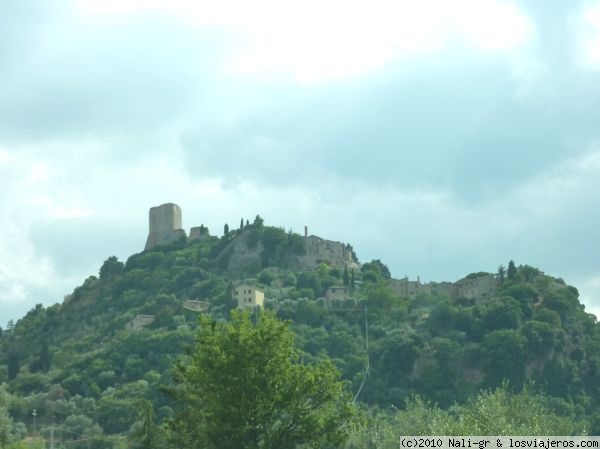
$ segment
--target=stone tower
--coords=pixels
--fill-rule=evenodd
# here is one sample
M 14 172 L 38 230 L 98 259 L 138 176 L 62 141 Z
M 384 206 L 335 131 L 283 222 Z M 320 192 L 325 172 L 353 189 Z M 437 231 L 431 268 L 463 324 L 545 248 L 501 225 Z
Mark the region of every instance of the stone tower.
M 156 207 L 152 207 L 149 211 L 149 232 L 145 248 L 147 250 L 161 244 L 174 242 L 186 235 L 182 227 L 182 215 L 181 208 L 177 205 L 172 203 L 168 203 Z

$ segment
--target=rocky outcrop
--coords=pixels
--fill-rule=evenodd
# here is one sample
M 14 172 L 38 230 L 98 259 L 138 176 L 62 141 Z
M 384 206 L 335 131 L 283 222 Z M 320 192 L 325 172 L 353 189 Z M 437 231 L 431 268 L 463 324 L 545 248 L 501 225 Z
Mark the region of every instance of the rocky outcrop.
M 261 256 L 264 247 L 260 241 L 260 237 L 250 230 L 246 230 L 233 237 L 229 244 L 225 247 L 217 258 L 217 263 L 222 269 L 226 269 L 230 274 L 237 275 L 253 273 L 259 272 L 262 267 Z
M 348 245 L 312 236 L 304 237 L 305 253 L 301 254 L 291 252 L 279 255 L 276 265 L 285 268 L 299 270 L 311 270 L 317 268 L 321 263 L 325 263 L 333 267 L 353 269 L 360 269 L 360 264 L 354 261 L 351 249 Z M 264 248 L 259 231 L 254 229 L 247 229 L 237 233 L 230 242 L 221 252 L 217 259 L 218 265 L 231 273 L 248 274 L 255 273 L 264 268 L 262 255 Z
M 149 212 L 149 232 L 145 248 L 147 250 L 161 244 L 171 243 L 181 238 L 186 236 L 185 232 L 182 228 L 182 215 L 181 208 L 177 205 L 172 203 L 168 203 L 156 207 L 152 207 Z

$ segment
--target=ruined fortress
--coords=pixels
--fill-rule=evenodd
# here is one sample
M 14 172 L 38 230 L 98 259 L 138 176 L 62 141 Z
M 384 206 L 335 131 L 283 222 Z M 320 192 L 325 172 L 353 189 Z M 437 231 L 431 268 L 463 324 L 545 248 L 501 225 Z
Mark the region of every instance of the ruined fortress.
M 172 203 L 168 203 L 157 207 L 152 207 L 149 212 L 149 232 L 144 250 L 150 249 L 160 244 L 170 243 L 176 241 L 182 237 L 186 236 L 185 232 L 182 228 L 182 213 L 181 208 L 177 205 Z
M 390 278 L 389 286 L 396 295 L 408 298 L 414 298 L 420 293 L 446 296 L 450 298 L 462 298 L 482 300 L 489 299 L 495 295 L 498 282 L 495 276 L 491 274 L 487 274 L 479 276 L 463 278 L 455 282 L 437 282 L 421 283 L 419 278 L 415 281 L 410 281 L 407 276 L 401 279 Z
M 354 260 L 351 247 L 340 242 L 328 240 L 309 234 L 306 226 L 304 239 L 305 245 L 305 254 L 299 257 L 299 265 L 306 268 L 312 268 L 324 262 L 332 266 L 343 267 L 350 269 L 357 269 L 361 266 Z M 158 245 L 171 243 L 187 236 L 182 226 L 182 210 L 177 204 L 168 203 L 149 209 L 149 232 L 145 247 L 148 250 Z M 202 226 L 190 228 L 189 240 L 201 238 L 210 234 L 207 227 Z
M 182 211 L 180 207 L 173 203 L 167 203 L 160 206 L 150 208 L 149 213 L 149 232 L 144 250 L 148 250 L 156 246 L 174 242 L 180 239 L 187 236 L 185 231 L 182 227 Z M 190 232 L 189 239 L 193 240 L 208 235 L 208 229 L 203 224 L 199 227 L 191 227 Z
M 419 278 L 415 281 L 411 281 L 406 277 L 399 279 L 391 278 L 388 285 L 395 294 L 401 297 L 413 298 L 422 293 L 433 295 L 441 295 L 453 298 L 459 297 L 480 300 L 485 300 L 493 297 L 496 293 L 498 281 L 494 275 L 488 274 L 474 277 L 469 276 L 454 282 L 437 282 L 421 283 Z M 308 229 L 306 226 L 304 234 L 305 254 L 298 257 L 298 268 L 310 269 L 316 267 L 322 262 L 332 266 L 351 269 L 360 269 L 360 265 L 354 258 L 353 252 L 351 247 L 340 242 L 328 240 L 314 235 L 308 235 Z M 149 232 L 145 247 L 148 250 L 158 245 L 174 242 L 187 235 L 182 226 L 182 210 L 177 204 L 168 203 L 149 209 Z M 189 240 L 198 239 L 209 235 L 208 227 L 202 226 L 190 228 Z M 239 241 L 237 247 L 244 248 L 243 243 Z
M 307 227 L 305 227 L 305 232 L 304 239 L 306 252 L 300 259 L 308 266 L 317 266 L 320 262 L 325 262 L 332 266 L 343 267 L 350 269 L 359 269 L 360 265 L 354 260 L 350 246 L 336 241 L 327 240 L 314 235 L 309 236 Z

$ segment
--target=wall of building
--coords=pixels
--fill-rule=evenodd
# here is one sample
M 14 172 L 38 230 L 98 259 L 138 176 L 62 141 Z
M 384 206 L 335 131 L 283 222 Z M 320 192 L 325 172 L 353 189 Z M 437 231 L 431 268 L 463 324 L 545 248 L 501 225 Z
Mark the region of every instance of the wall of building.
M 498 281 L 495 276 L 490 274 L 476 278 L 464 278 L 454 283 L 450 282 L 430 282 L 423 285 L 419 280 L 411 281 L 406 277 L 399 279 L 391 278 L 388 285 L 397 296 L 408 298 L 414 298 L 420 293 L 445 296 L 452 298 L 462 297 L 472 299 L 479 299 L 484 300 L 492 297 L 496 294 Z
M 350 269 L 358 269 L 361 267 L 352 259 L 352 252 L 342 243 L 324 239 L 317 236 L 312 235 L 304 237 L 306 254 L 301 258 L 303 262 L 310 266 L 315 266 L 320 262 L 325 262 L 333 266 L 342 267 L 347 267 Z
M 198 227 L 192 227 L 190 230 L 189 239 L 192 240 L 201 238 L 209 236 L 209 232 L 208 228 L 202 225 Z
M 149 211 L 149 232 L 145 247 L 145 251 L 161 244 L 170 243 L 178 240 L 186 235 L 182 227 L 182 215 L 181 208 L 177 205 L 172 203 L 168 203 L 156 207 L 152 207 Z
M 415 281 L 411 281 L 407 278 L 409 277 L 405 277 L 401 279 L 390 278 L 389 286 L 391 289 L 397 296 L 409 298 L 414 298 L 417 294 L 421 292 L 423 287 L 419 280 Z
M 248 284 L 241 284 L 233 289 L 232 293 L 234 298 L 237 302 L 239 308 L 264 307 L 264 292 L 257 288 Z
M 344 300 L 348 299 L 349 295 L 348 289 L 345 287 L 341 287 L 337 286 L 335 287 L 330 287 L 326 290 L 325 295 L 326 299 L 331 301 L 332 300 Z
M 458 296 L 471 299 L 484 299 L 489 298 L 495 295 L 497 290 L 497 279 L 492 275 L 488 275 L 475 278 L 464 278 L 456 282 L 458 289 Z

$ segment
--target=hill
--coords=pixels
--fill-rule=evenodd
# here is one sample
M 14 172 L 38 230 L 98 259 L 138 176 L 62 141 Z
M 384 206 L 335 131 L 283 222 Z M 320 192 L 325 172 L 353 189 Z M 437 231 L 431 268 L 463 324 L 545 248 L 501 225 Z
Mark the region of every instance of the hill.
M 46 308 L 40 304 L 0 334 L 0 383 L 6 383 L 10 414 L 16 422 L 32 425 L 32 410 L 36 409 L 36 426 L 47 434 L 54 423 L 65 439 L 95 434 L 100 442 L 107 435 L 124 435 L 138 427 L 137 400 L 151 400 L 160 420 L 172 415 L 172 405 L 160 389 L 171 383 L 170 368 L 193 341 L 200 312 L 225 321 L 236 304 L 231 293 L 237 282 L 244 280 L 264 290 L 267 308 L 274 309 L 281 318 L 290 320 L 307 361 L 330 356 L 349 383 L 348 388 L 367 407 L 404 407 L 405 400 L 416 394 L 445 408 L 463 402 L 483 388 L 494 388 L 507 381 L 510 388 L 518 391 L 529 383 L 549 397 L 554 412 L 586 421 L 594 433 L 600 431 L 600 327 L 593 315 L 586 313 L 575 288 L 530 266 L 509 264 L 508 273 L 473 273 L 464 279 L 493 279 L 494 288 L 486 295 L 447 288 L 420 288 L 400 295 L 399 280 L 392 279 L 386 265 L 377 260 L 360 265 L 351 246 L 344 245 L 350 256 L 329 259 L 306 253 L 314 239 L 264 225 L 260 219 L 218 238 L 204 232 L 200 238 L 177 240 L 131 256 L 124 264 L 112 256 L 103 263 L 98 276 L 90 276 L 60 303 Z M 205 307 L 185 308 L 186 301 L 202 301 Z M 16 425 L 12 432 L 24 432 L 24 426 Z M 368 328 L 369 350 L 364 342 Z M 333 286 L 341 295 L 331 294 Z

